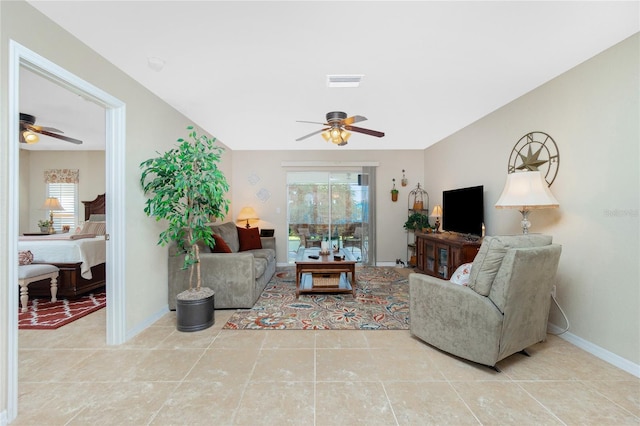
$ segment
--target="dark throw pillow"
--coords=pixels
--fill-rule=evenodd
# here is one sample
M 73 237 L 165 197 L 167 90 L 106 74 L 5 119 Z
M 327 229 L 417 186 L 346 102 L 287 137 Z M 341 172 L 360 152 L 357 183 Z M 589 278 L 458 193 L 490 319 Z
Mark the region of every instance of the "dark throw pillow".
M 239 251 L 245 251 L 255 249 L 262 249 L 261 241 L 258 228 L 243 228 L 237 227 L 239 240 Z
M 232 253 L 232 250 L 230 248 L 221 236 L 214 234 L 213 233 L 213 237 L 215 242 L 215 246 L 211 248 L 213 253 Z

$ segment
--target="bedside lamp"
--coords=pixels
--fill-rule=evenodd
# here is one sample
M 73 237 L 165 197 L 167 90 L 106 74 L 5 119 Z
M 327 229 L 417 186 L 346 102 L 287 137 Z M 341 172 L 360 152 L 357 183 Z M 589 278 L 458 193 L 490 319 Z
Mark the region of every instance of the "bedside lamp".
M 435 205 L 430 215 L 436 217 L 435 228 L 435 233 L 439 233 L 440 222 L 440 218 L 442 215 L 442 207 L 439 205 Z
M 257 214 L 253 208 L 251 207 L 243 207 L 240 212 L 237 219 L 238 221 L 242 221 L 246 220 L 246 224 L 245 226 L 248 230 L 250 227 L 249 220 L 259 220 L 259 218 Z
M 54 234 L 55 230 L 53 227 L 53 210 L 59 211 L 63 211 L 64 209 L 57 198 L 53 197 L 48 197 L 41 208 L 50 211 L 50 222 L 48 230 L 49 234 Z
M 527 234 L 531 224 L 528 218 L 529 212 L 534 209 L 553 208 L 559 207 L 559 203 L 550 191 L 546 182 L 539 171 L 528 171 L 526 172 L 516 172 L 508 174 L 506 183 L 502 193 L 495 205 L 496 208 L 515 208 L 519 210 L 522 215 L 522 224 L 523 234 Z

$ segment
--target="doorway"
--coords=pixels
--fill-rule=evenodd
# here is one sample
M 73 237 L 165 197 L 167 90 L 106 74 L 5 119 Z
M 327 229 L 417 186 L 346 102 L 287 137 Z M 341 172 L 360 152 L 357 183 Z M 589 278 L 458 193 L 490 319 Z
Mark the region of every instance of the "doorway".
M 369 249 L 370 231 L 373 227 L 370 211 L 370 187 L 366 183 L 361 169 L 345 171 L 292 171 L 287 173 L 287 193 L 289 241 L 288 254 L 288 263 L 294 263 L 299 246 L 308 247 L 320 246 L 323 240 L 329 241 L 330 247 L 348 249 L 359 264 L 370 264 L 370 253 Z
M 8 99 L 8 140 L 17 142 L 8 144 L 7 151 L 9 156 L 8 185 L 8 227 L 9 264 L 14 266 L 8 272 L 9 282 L 18 282 L 17 264 L 17 237 L 19 233 L 19 150 L 18 143 L 19 123 L 20 75 L 21 69 L 25 68 L 105 108 L 106 133 L 105 156 L 105 188 L 107 193 L 106 212 L 110 227 L 108 231 L 111 236 L 107 244 L 106 256 L 107 294 L 107 307 L 106 344 L 113 345 L 123 343 L 126 338 L 125 331 L 124 290 L 125 286 L 124 205 L 125 186 L 124 181 L 125 121 L 125 104 L 121 101 L 16 42 L 10 39 L 9 46 Z M 7 409 L 9 422 L 17 416 L 18 384 L 18 333 L 17 329 L 18 307 L 18 286 L 9 285 L 7 293 L 8 329 L 7 350 L 8 372 L 7 383 L 8 405 Z

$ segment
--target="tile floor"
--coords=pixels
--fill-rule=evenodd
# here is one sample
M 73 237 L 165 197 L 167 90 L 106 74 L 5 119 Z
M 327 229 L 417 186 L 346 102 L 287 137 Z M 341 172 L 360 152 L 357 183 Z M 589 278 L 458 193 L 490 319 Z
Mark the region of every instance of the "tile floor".
M 516 354 L 499 363 L 500 373 L 451 357 L 411 337 L 408 331 L 233 331 L 221 329 L 232 311 L 216 311 L 216 323 L 210 330 L 184 334 L 175 330 L 175 313 L 171 312 L 131 341 L 119 347 L 105 346 L 105 309 L 54 331 L 28 330 L 19 331 L 19 416 L 12 425 L 332 425 L 519 424 L 580 424 L 607 425 L 640 424 L 640 380 L 554 336 L 530 349 L 531 358 Z

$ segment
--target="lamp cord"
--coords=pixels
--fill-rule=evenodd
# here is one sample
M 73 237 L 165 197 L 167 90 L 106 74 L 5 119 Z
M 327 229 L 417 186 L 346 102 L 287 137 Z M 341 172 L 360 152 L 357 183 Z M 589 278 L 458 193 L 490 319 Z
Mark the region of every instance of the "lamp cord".
M 570 324 L 568 318 L 563 310 L 559 304 L 556 298 L 552 293 L 551 297 L 554 302 L 560 311 L 564 318 L 566 325 L 565 329 L 559 332 L 550 332 L 548 331 L 549 334 L 556 335 L 560 335 L 568 331 L 570 326 Z

